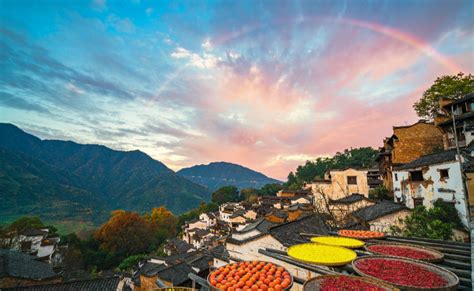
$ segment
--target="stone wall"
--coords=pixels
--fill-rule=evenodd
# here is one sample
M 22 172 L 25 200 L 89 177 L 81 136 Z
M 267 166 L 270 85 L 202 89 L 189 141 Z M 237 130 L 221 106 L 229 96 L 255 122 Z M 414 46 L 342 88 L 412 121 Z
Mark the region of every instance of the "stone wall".
M 424 155 L 432 153 L 435 148 L 443 149 L 443 134 L 441 130 L 433 124 L 420 122 L 410 126 L 393 127 L 394 134 L 399 140 L 394 142 L 394 149 L 392 153 L 392 163 L 395 164 L 408 163 Z

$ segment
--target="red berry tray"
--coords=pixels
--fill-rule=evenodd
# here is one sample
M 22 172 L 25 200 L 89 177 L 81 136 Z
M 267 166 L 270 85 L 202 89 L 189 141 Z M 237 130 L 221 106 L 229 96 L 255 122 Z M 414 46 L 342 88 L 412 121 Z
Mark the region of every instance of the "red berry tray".
M 459 283 L 459 278 L 453 273 L 443 268 L 433 264 L 417 260 L 388 256 L 366 256 L 355 259 L 352 263 L 353 268 L 359 275 L 390 284 L 403 290 L 417 291 L 422 290 L 439 291 L 456 290 Z

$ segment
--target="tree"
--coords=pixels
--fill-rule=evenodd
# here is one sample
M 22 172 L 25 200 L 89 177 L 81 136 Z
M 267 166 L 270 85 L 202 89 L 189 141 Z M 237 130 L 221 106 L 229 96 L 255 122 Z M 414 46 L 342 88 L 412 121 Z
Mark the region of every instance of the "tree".
M 148 220 L 152 227 L 156 231 L 164 231 L 166 237 L 171 237 L 176 235 L 176 227 L 178 219 L 173 214 L 173 213 L 163 206 L 157 208 L 153 208 L 150 215 L 146 215 L 147 220 Z
M 155 246 L 155 237 L 153 228 L 147 220 L 135 212 L 130 212 L 122 210 L 118 210 L 113 212 L 112 213 L 112 217 L 95 232 L 94 237 L 100 244 L 100 249 L 112 253 L 124 254 L 128 256 L 149 251 L 151 247 Z
M 281 184 L 275 183 L 271 183 L 273 184 L 266 184 L 258 190 L 258 196 L 276 196 L 277 192 L 283 189 L 283 187 Z
M 46 228 L 44 224 L 39 217 L 35 216 L 31 217 L 29 216 L 25 216 L 19 218 L 9 225 L 11 226 L 7 227 L 12 231 L 22 232 L 28 229 Z
M 384 187 L 386 186 L 380 185 L 373 189 L 370 189 L 369 192 L 369 198 L 371 199 L 386 200 L 390 200 L 389 192 L 387 188 Z
M 131 271 L 138 263 L 139 262 L 147 257 L 147 255 L 141 254 L 137 255 L 130 256 L 123 260 L 118 267 L 120 270 L 125 271 Z
M 212 194 L 212 202 L 219 203 L 217 204 L 222 204 L 228 202 L 236 202 L 240 200 L 239 192 L 236 186 L 225 186 L 220 188 L 213 193 Z
M 288 180 L 284 185 L 285 188 L 293 190 L 300 189 L 305 182 L 310 182 L 315 178 L 323 178 L 326 171 L 333 169 L 341 169 L 349 167 L 360 168 L 366 168 L 376 166 L 376 159 L 378 152 L 370 147 L 360 147 L 362 148 L 349 149 L 351 150 L 345 149 L 342 153 L 338 152 L 332 157 L 318 158 L 313 161 L 308 161 L 303 165 L 298 166 L 295 173 L 291 172 L 288 176 Z
M 439 105 L 440 98 L 460 99 L 466 94 L 474 92 L 474 76 L 470 74 L 465 76 L 462 72 L 455 75 L 446 75 L 437 78 L 431 87 L 424 92 L 420 100 L 416 101 L 413 107 L 420 118 L 433 119 L 439 114 L 443 114 Z
M 451 238 L 454 225 L 445 219 L 447 214 L 443 208 L 435 206 L 428 210 L 423 206 L 418 206 L 413 210 L 411 214 L 401 221 L 405 225 L 401 230 L 393 226 L 391 229 L 393 233 L 414 237 L 421 237 L 435 239 L 441 239 L 446 240 Z
M 240 190 L 240 197 L 244 200 L 248 200 L 252 197 L 254 197 L 258 196 L 258 190 L 253 188 L 245 188 Z

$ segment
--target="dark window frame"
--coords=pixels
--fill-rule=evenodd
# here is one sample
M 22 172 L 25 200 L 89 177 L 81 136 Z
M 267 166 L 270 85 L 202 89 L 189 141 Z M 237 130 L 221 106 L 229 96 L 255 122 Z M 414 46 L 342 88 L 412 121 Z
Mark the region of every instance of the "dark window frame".
M 423 206 L 423 202 L 424 198 L 413 198 L 414 209 L 415 208 L 418 206 Z
M 411 171 L 409 172 L 410 176 L 410 181 L 414 181 L 419 182 L 425 181 L 424 180 L 423 174 L 421 170 L 416 170 L 418 171 Z
M 357 176 L 347 176 L 347 184 L 350 185 L 357 185 Z
M 439 171 L 440 175 L 440 179 L 449 179 L 449 169 L 440 169 Z

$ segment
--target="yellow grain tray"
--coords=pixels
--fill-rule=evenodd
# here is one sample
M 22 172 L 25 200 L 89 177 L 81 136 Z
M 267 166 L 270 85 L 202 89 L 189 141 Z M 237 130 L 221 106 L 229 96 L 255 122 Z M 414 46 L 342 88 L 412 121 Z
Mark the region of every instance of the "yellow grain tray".
M 327 245 L 344 247 L 349 248 L 358 248 L 363 247 L 365 243 L 363 241 L 351 238 L 342 237 L 328 236 L 321 236 L 319 237 L 315 237 L 311 238 L 311 241 L 317 243 Z
M 347 264 L 354 260 L 358 255 L 352 250 L 345 248 L 337 246 L 331 246 L 319 244 L 309 243 L 304 244 L 294 245 L 289 248 L 287 252 L 289 256 L 295 259 L 303 262 L 316 264 L 320 265 L 331 266 L 339 266 Z

